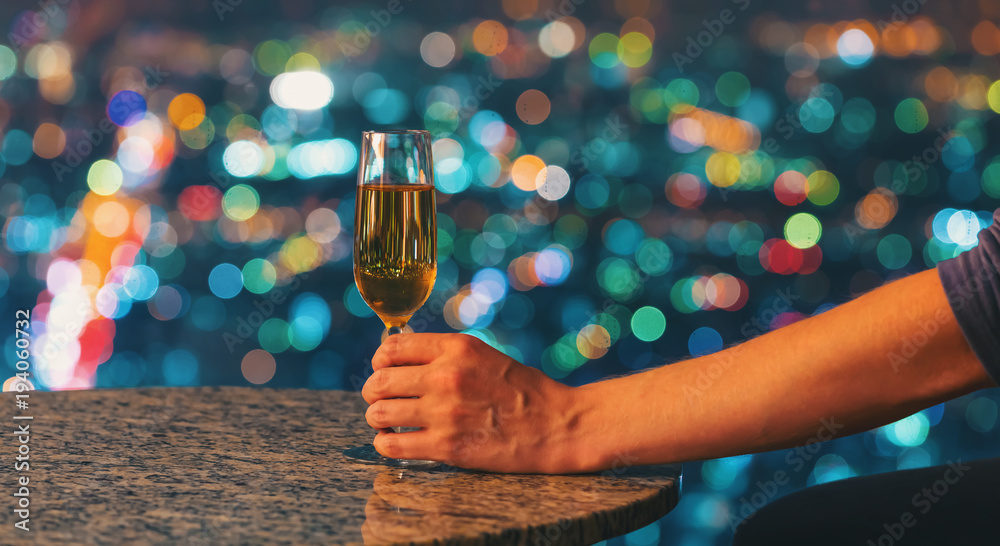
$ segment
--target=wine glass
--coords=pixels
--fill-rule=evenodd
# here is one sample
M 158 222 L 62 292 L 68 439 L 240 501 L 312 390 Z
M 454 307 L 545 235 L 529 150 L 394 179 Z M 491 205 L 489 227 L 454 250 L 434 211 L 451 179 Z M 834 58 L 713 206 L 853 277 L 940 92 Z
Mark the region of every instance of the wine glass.
M 363 131 L 355 213 L 354 274 L 360 294 L 385 325 L 388 336 L 400 333 L 412 316 L 428 299 L 436 280 L 437 242 L 436 214 L 431 137 L 427 131 L 417 130 Z M 433 461 L 393 459 L 381 456 L 371 445 L 348 448 L 343 455 L 358 461 L 392 466 L 427 467 L 439 465 Z M 405 433 L 402 427 L 393 427 L 394 433 Z

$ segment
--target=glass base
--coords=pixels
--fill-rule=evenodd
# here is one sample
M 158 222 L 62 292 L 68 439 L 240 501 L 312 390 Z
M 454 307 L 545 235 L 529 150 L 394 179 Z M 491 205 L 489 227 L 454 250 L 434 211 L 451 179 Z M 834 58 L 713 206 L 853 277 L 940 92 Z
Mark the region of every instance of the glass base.
M 363 445 L 346 449 L 342 454 L 347 458 L 355 462 L 366 464 L 381 465 L 391 467 L 397 467 L 419 469 L 428 469 L 440 466 L 440 462 L 425 460 L 417 460 L 395 459 L 382 456 L 372 445 Z

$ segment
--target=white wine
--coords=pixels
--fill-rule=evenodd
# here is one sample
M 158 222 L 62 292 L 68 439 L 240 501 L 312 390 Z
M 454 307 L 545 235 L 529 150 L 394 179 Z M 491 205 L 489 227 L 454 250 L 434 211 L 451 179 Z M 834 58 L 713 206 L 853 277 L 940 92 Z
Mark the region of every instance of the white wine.
M 436 216 L 434 188 L 430 185 L 417 184 L 384 185 L 364 184 L 358 186 L 355 221 L 355 280 L 363 298 L 382 320 L 387 328 L 396 327 L 401 328 L 429 297 L 436 278 Z

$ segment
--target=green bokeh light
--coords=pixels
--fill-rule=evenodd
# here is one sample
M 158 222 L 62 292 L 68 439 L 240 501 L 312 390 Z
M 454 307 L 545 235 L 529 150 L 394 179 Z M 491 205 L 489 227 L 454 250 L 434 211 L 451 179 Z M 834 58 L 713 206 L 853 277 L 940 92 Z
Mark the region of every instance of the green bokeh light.
M 664 314 L 657 308 L 650 306 L 646 306 L 637 310 L 633 315 L 631 321 L 631 327 L 634 334 L 639 340 L 650 342 L 654 341 L 662 336 L 665 330 L 666 322 Z
M 0 45 L 0 81 L 8 79 L 15 73 L 17 66 L 17 61 L 16 54 L 7 46 Z
M 888 269 L 896 270 L 900 269 L 908 264 L 912 256 L 912 248 L 908 240 L 903 236 L 896 234 L 890 234 L 883 238 L 879 243 L 877 247 L 877 256 L 880 263 Z
M 919 99 L 913 98 L 908 98 L 900 102 L 895 109 L 894 117 L 897 127 L 901 130 L 908 133 L 916 133 L 924 129 L 927 125 L 929 120 L 927 111 L 924 105 Z
M 696 84 L 688 79 L 679 78 L 670 82 L 664 90 L 664 102 L 673 112 L 682 113 L 689 111 L 698 104 L 700 97 L 700 92 Z
M 277 40 L 268 40 L 258 45 L 253 52 L 254 63 L 257 69 L 262 75 L 273 76 L 283 72 L 288 61 L 292 55 L 292 50 L 290 46 L 284 42 Z
M 222 201 L 222 206 L 224 214 L 231 219 L 237 221 L 243 221 L 248 219 L 255 215 L 259 208 L 260 203 L 260 199 L 256 190 L 249 186 L 244 184 L 237 184 L 225 192 Z
M 749 98 L 751 87 L 749 81 L 741 72 L 731 71 L 720 76 L 716 83 L 716 94 L 720 102 L 727 106 L 733 107 L 737 107 L 743 104 Z
M 261 348 L 271 353 L 281 353 L 288 349 L 290 345 L 288 330 L 289 326 L 285 320 L 278 318 L 271 318 L 264 322 L 260 327 L 258 331 L 258 338 Z
M 788 219 L 784 227 L 784 234 L 787 241 L 794 247 L 801 249 L 809 248 L 817 244 L 822 234 L 822 224 L 816 217 L 809 213 L 804 212 L 795 214 Z
M 601 68 L 612 68 L 620 62 L 618 51 L 620 39 L 615 35 L 608 33 L 601 33 L 594 37 L 589 46 L 589 54 L 592 62 L 597 66 Z
M 276 281 L 276 270 L 270 262 L 264 259 L 257 258 L 251 260 L 246 263 L 242 270 L 244 285 L 248 291 L 257 294 L 262 294 L 267 292 L 273 288 Z
M 637 264 L 640 269 L 649 275 L 656 276 L 662 275 L 671 269 L 673 261 L 673 253 L 666 243 L 659 239 L 653 238 L 646 238 L 639 246 L 635 254 Z
M 982 186 L 985 193 L 991 197 L 996 198 L 1000 198 L 1000 159 L 995 158 L 984 169 L 982 175 Z
M 94 162 L 88 171 L 87 178 L 88 185 L 93 192 L 99 195 L 107 196 L 113 194 L 121 187 L 123 179 L 123 174 L 120 168 L 115 162 L 105 159 L 101 159 Z

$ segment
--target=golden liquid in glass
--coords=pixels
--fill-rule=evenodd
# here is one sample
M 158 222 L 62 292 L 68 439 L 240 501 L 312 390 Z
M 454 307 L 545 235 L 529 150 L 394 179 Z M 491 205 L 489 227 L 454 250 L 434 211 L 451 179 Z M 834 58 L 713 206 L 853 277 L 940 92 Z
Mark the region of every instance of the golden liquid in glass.
M 402 328 L 413 314 L 422 306 L 431 293 L 436 277 L 436 216 L 434 186 L 410 184 L 406 185 L 358 185 L 355 222 L 354 272 L 356 283 L 363 298 L 389 328 L 394 326 Z

